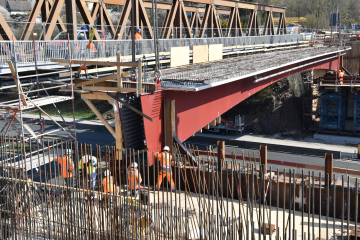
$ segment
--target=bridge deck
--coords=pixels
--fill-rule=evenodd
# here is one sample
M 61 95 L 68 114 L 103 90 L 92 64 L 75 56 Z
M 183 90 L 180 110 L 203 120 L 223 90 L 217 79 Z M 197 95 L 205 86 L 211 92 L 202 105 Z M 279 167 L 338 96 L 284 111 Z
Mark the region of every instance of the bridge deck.
M 273 74 L 272 71 L 276 71 L 275 74 L 282 68 L 295 64 L 298 68 L 305 65 L 307 61 L 314 63 L 314 61 L 325 61 L 329 57 L 334 58 L 338 57 L 339 53 L 348 49 L 333 47 L 318 47 L 314 48 L 305 48 L 294 50 L 261 54 L 255 55 L 251 55 L 240 57 L 193 65 L 191 65 L 165 70 L 162 71 L 162 87 L 165 89 L 192 91 L 197 91 L 250 77 L 254 77 L 254 81 L 260 81 L 259 78 L 266 78 L 269 74 Z

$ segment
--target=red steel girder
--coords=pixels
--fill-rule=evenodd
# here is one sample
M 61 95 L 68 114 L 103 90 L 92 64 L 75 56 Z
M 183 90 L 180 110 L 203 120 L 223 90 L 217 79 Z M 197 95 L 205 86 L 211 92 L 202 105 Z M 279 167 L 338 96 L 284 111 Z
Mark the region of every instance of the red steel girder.
M 194 134 L 200 129 L 225 112 L 250 96 L 276 82 L 290 75 L 300 72 L 313 69 L 325 69 L 338 70 L 339 66 L 340 56 L 326 61 L 307 66 L 303 68 L 287 72 L 265 80 L 258 83 L 254 83 L 254 76 L 244 79 L 221 85 L 196 92 L 191 92 L 168 90 L 157 92 L 153 94 L 146 94 L 141 96 L 141 101 L 143 113 L 153 118 L 153 123 L 144 119 L 144 124 L 147 146 L 150 152 L 155 152 L 162 149 L 163 145 L 163 103 L 164 99 L 175 99 L 176 131 L 178 139 L 183 142 Z M 293 68 L 296 65 L 300 66 L 302 62 L 277 69 L 278 72 Z M 149 164 L 152 165 L 152 158 L 149 158 Z

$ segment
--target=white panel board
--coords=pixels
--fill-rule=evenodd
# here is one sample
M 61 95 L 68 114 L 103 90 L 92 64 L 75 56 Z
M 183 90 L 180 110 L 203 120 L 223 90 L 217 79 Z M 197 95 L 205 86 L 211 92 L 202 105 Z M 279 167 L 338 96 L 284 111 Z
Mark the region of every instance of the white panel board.
M 200 63 L 208 62 L 209 60 L 209 56 L 208 51 L 209 53 L 209 49 L 208 45 L 195 45 L 197 46 L 193 46 L 193 64 Z
M 187 47 L 172 47 L 170 53 L 170 60 L 171 58 L 170 65 L 172 67 L 176 67 L 189 64 L 189 46 L 185 46 Z
M 211 44 L 213 45 L 209 45 L 209 61 L 214 61 L 223 59 L 222 58 L 222 53 L 223 45 L 221 44 Z

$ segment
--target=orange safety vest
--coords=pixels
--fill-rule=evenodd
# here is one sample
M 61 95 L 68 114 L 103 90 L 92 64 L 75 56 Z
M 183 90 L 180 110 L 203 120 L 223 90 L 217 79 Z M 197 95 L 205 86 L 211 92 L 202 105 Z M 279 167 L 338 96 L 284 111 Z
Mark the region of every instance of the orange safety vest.
M 340 72 L 339 73 L 339 79 L 340 77 L 339 81 L 340 79 L 340 84 L 344 84 L 343 83 L 344 72 L 342 71 Z
M 142 40 L 141 34 L 138 32 L 136 32 L 135 36 L 135 40 Z
M 160 162 L 160 167 L 165 168 L 170 168 L 171 166 L 170 164 L 172 157 L 170 154 L 170 153 L 165 152 L 159 153 L 159 152 L 155 154 L 155 156 Z
M 55 161 L 59 163 L 61 166 L 61 176 L 64 178 L 72 177 L 73 176 L 72 171 L 74 169 L 74 165 L 70 157 L 68 157 L 64 156 L 64 157 L 55 158 Z
M 138 189 L 140 184 L 142 181 L 141 175 L 139 174 L 137 169 L 133 170 L 131 167 L 129 170 L 128 168 L 128 177 L 129 189 L 134 190 L 134 189 Z
M 104 193 L 114 192 L 115 190 L 115 186 L 113 181 L 113 177 L 111 176 L 106 176 L 103 180 L 102 182 L 103 188 Z

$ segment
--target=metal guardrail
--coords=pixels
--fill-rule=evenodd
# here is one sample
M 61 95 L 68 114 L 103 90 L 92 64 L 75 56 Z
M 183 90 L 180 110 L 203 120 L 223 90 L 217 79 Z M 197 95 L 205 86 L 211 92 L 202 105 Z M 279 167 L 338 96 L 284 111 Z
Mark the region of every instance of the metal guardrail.
M 270 44 L 294 42 L 298 42 L 304 39 L 304 35 L 300 34 L 294 35 L 283 35 L 244 37 L 203 38 L 173 39 L 159 39 L 159 48 L 160 52 L 170 52 L 172 47 L 189 46 L 190 50 L 196 45 L 223 44 L 223 47 L 236 46 L 256 45 L 261 44 Z M 131 55 L 131 40 L 103 40 L 95 41 L 90 49 L 86 48 L 88 41 L 84 40 L 78 40 L 76 41 L 70 41 L 71 52 L 72 54 L 71 58 L 79 60 L 84 59 L 89 59 L 115 57 L 118 52 L 123 56 Z M 18 66 L 29 66 L 34 65 L 34 50 L 32 41 L 17 41 L 13 42 L 7 41 L 0 41 L 0 68 L 8 68 L 7 61 L 16 56 Z M 68 41 L 35 41 L 36 55 L 38 65 L 42 65 L 51 64 L 50 58 L 69 58 L 68 53 Z M 154 41 L 151 39 L 147 39 L 136 42 L 136 55 L 150 54 L 154 53 Z

